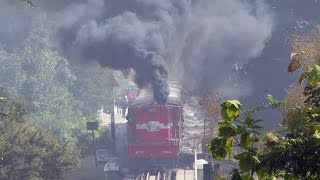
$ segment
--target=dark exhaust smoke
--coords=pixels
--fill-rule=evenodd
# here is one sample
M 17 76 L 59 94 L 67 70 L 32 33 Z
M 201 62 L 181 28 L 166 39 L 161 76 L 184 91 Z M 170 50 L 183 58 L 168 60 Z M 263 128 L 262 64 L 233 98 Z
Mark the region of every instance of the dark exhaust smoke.
M 76 44 L 79 45 L 77 49 L 81 49 L 82 56 L 88 59 L 93 59 L 99 62 L 103 66 L 109 67 L 114 69 L 121 70 L 132 68 L 136 72 L 134 79 L 136 84 L 141 88 L 147 87 L 151 83 L 154 92 L 154 96 L 155 100 L 159 103 L 165 103 L 167 99 L 168 93 L 168 87 L 166 82 L 168 75 L 168 70 L 163 57 L 159 55 L 153 51 L 147 51 L 143 49 L 139 49 L 131 46 L 127 44 L 108 44 L 107 41 L 102 41 L 99 43 L 96 42 L 92 44 L 88 40 L 84 40 L 81 44 Z
M 236 64 L 244 65 L 260 55 L 272 33 L 273 21 L 272 14 L 269 7 L 264 0 L 75 0 L 34 0 L 35 8 L 24 10 L 23 14 L 27 14 L 31 17 L 37 17 L 44 14 L 52 22 L 57 33 L 57 41 L 61 52 L 69 59 L 78 63 L 85 61 L 89 62 L 96 61 L 105 66 L 124 71 L 132 68 L 136 73 L 135 81 L 141 88 L 151 84 L 154 91 L 155 99 L 159 102 L 165 102 L 168 94 L 167 80 L 178 80 L 190 91 L 202 90 L 213 86 L 218 88 L 227 95 L 238 96 L 248 96 L 254 88 L 248 79 L 242 79 L 234 81 L 232 77 L 237 75 L 232 67 Z M 5 12 L 0 22 L 5 27 L 10 24 L 5 17 L 17 17 L 14 22 L 29 22 L 23 21 L 15 13 Z M 8 0 L 0 0 L 0 14 L 10 7 L 17 6 L 21 7 L 21 3 L 14 5 Z M 235 86 L 240 81 L 245 86 Z M 10 37 L 4 33 L 3 37 Z M 15 28 L 23 32 L 17 34 L 21 34 L 25 31 Z
M 251 92 L 251 86 L 245 86 L 246 90 L 234 86 L 234 82 L 229 80 L 233 70 L 231 66 L 235 63 L 248 63 L 250 59 L 259 56 L 267 40 L 271 34 L 272 20 L 268 6 L 261 1 L 221 0 L 201 0 L 197 1 L 189 0 L 134 0 L 130 1 L 122 0 L 94 0 L 88 1 L 84 0 L 80 2 L 68 4 L 57 13 L 56 18 L 57 26 L 63 34 L 62 43 L 68 45 L 63 48 L 69 54 L 71 49 L 87 61 L 97 60 L 101 65 L 121 70 L 129 68 L 136 70 L 135 82 L 142 88 L 151 83 L 155 98 L 159 102 L 165 102 L 168 94 L 167 79 L 181 81 L 190 91 L 213 86 L 220 88 L 222 92 Z M 69 57 L 77 57 L 74 53 Z
M 129 12 L 117 17 L 108 19 L 107 19 L 105 23 L 99 24 L 93 21 L 81 27 L 77 32 L 75 40 L 72 45 L 75 51 L 87 60 L 96 60 L 103 66 L 104 66 L 119 70 L 131 69 L 135 70 L 136 74 L 134 79 L 137 85 L 141 88 L 145 87 L 149 84 L 151 84 L 154 92 L 154 98 L 159 103 L 165 103 L 168 95 L 168 87 L 166 82 L 168 77 L 168 69 L 164 58 L 155 51 L 151 50 L 146 50 L 149 48 L 141 46 L 144 43 L 138 43 L 139 39 L 139 32 L 135 33 L 137 25 L 133 25 L 132 23 L 139 23 L 139 21 L 135 14 Z

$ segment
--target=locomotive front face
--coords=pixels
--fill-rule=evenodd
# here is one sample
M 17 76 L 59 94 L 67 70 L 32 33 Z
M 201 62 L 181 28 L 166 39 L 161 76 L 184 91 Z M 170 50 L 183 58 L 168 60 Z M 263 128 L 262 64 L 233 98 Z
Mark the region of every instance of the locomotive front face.
M 129 157 L 177 157 L 179 152 L 180 124 L 179 124 L 181 117 L 181 107 L 172 105 L 166 105 L 150 104 L 147 105 L 132 107 L 129 110 L 128 118 L 129 124 L 129 139 L 128 149 Z
M 136 136 L 137 140 L 142 141 L 151 141 L 169 139 L 170 137 L 170 125 L 168 113 L 169 109 L 164 106 L 154 105 L 151 105 L 142 107 L 138 108 L 135 108 L 136 124 Z
M 157 104 L 154 100 L 152 90 L 144 89 L 141 90 L 138 96 L 128 109 L 128 141 L 127 150 L 129 159 L 142 160 L 144 162 L 148 159 L 163 159 L 176 160 L 179 155 L 179 147 L 182 129 L 182 115 L 181 86 L 179 82 L 168 81 L 169 94 L 167 104 L 165 105 Z

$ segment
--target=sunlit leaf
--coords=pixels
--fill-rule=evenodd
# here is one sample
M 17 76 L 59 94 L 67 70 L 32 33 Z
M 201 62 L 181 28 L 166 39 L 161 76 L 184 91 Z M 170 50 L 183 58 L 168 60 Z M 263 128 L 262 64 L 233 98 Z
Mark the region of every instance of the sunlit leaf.
M 260 161 L 257 156 L 252 156 L 253 159 L 256 164 L 260 163 Z
M 227 151 L 227 155 L 230 157 L 232 153 L 232 141 L 229 139 L 228 139 L 225 145 L 225 147 Z
M 242 106 L 240 102 L 236 100 L 229 100 L 225 101 L 225 102 L 221 104 L 222 110 L 221 108 L 221 113 L 222 117 L 226 120 L 230 120 L 229 121 L 236 117 L 240 114 L 240 110 L 241 106 Z
M 252 141 L 252 137 L 251 133 L 246 132 L 246 133 L 241 134 L 240 141 L 241 148 L 242 147 L 249 147 L 251 145 Z
M 313 135 L 313 137 L 318 138 L 316 139 L 320 139 L 320 131 L 318 130 L 317 129 Z

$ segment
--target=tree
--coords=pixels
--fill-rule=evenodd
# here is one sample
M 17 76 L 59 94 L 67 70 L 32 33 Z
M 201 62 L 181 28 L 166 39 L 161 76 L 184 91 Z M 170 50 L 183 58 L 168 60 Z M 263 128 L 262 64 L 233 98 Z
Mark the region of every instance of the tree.
M 320 179 L 320 129 L 320 59 L 320 28 L 316 35 L 302 36 L 295 36 L 293 52 L 291 56 L 292 60 L 288 68 L 289 73 L 303 66 L 305 71 L 301 75 L 299 82 L 305 87 L 301 88 L 295 87 L 289 91 L 288 97 L 283 103 L 276 100 L 270 95 L 267 96 L 268 101 L 267 103 L 252 109 L 244 110 L 241 103 L 236 100 L 228 100 L 221 104 L 221 111 L 222 121 L 219 123 L 217 135 L 211 140 L 208 147 L 213 157 L 218 160 L 222 160 L 228 156 L 239 163 L 239 169 L 235 169 L 231 174 L 231 179 L 252 179 L 256 176 L 260 179 L 272 179 L 280 177 L 286 179 Z M 254 112 L 268 108 L 274 108 L 279 107 L 284 108 L 284 119 L 278 132 L 268 132 L 264 136 L 258 123 L 260 120 L 254 120 Z M 236 154 L 232 154 L 232 150 L 236 147 L 240 148 L 241 152 Z
M 209 132 L 206 132 L 204 139 L 204 143 L 202 144 L 206 144 L 209 142 L 213 135 L 213 133 L 215 130 L 216 129 L 212 129 L 217 125 L 219 120 L 221 119 L 221 114 L 220 116 L 221 109 L 220 105 L 221 101 L 219 94 L 220 94 L 219 91 L 215 90 L 216 89 L 211 89 L 202 97 L 199 103 L 202 108 L 206 110 L 208 118 L 209 118 L 209 128 L 210 128 Z M 206 120 L 204 120 L 204 128 L 206 128 L 206 124 L 207 124 Z M 203 130 L 206 131 L 206 129 Z
M 30 109 L 29 120 L 41 127 L 48 129 L 64 138 L 73 138 L 73 130 L 84 127 L 86 120 L 78 107 L 82 105 L 72 94 L 69 90 L 69 87 L 72 86 L 76 78 L 70 67 L 69 63 L 57 50 L 57 46 L 54 40 L 54 29 L 47 17 L 43 16 L 40 17 L 36 17 L 32 25 L 33 27 L 29 35 L 22 45 L 22 48 L 13 52 L 13 57 L 15 57 L 18 64 L 14 72 L 18 72 L 19 73 L 12 85 L 14 90 L 12 93 L 16 95 L 25 97 L 30 104 Z
M 17 99 L 13 100 L 12 98 L 9 98 L 9 94 L 7 92 L 4 88 L 0 86 L 0 118 L 4 118 L 15 121 L 22 122 L 24 121 L 24 116 L 25 116 L 27 111 L 26 106 L 26 102 L 22 99 Z
M 1 140 L 0 149 L 1 153 L 0 168 L 0 179 L 63 179 L 67 177 L 71 170 L 77 167 L 79 159 L 79 155 L 72 145 L 67 143 L 61 143 L 57 137 L 49 133 L 34 127 L 27 123 L 20 123 L 13 121 L 5 120 L 1 120 L 0 125 Z
M 70 143 L 60 141 L 58 137 L 47 132 L 30 125 L 27 121 L 21 121 L 22 116 L 26 113 L 20 102 L 17 102 L 8 96 L 2 88 L 0 100 L 1 109 L 0 124 L 0 172 L 0 179 L 66 179 L 71 170 L 77 167 L 79 160 L 79 156 L 77 152 Z
M 88 114 L 96 114 L 97 110 L 103 105 L 105 110 L 109 109 L 113 105 L 112 96 L 112 87 L 108 83 L 109 78 L 108 77 L 112 76 L 112 72 L 110 69 L 104 68 L 97 64 L 92 63 L 92 64 L 85 66 L 86 67 L 74 65 L 72 69 L 75 74 L 77 78 L 74 82 L 74 86 L 70 87 L 70 90 L 77 99 L 83 102 L 83 111 Z
M 35 126 L 49 130 L 56 135 L 60 136 L 61 139 L 70 141 L 77 146 L 82 155 L 88 154 L 91 141 L 91 135 L 86 129 L 86 122 L 96 120 L 98 116 L 97 111 L 103 104 L 106 110 L 108 105 L 112 105 L 112 94 L 107 82 L 108 76 L 111 75 L 111 70 L 97 66 L 81 66 L 75 63 L 71 64 L 58 50 L 58 46 L 55 40 L 55 31 L 49 18 L 44 15 L 38 16 L 32 18 L 30 31 L 27 32 L 28 36 L 16 47 L 0 46 L 0 84 L 6 87 L 8 94 L 15 97 L 23 97 L 24 101 L 28 104 L 28 112 L 26 120 Z M 105 135 L 106 128 L 102 128 L 97 135 L 97 137 Z

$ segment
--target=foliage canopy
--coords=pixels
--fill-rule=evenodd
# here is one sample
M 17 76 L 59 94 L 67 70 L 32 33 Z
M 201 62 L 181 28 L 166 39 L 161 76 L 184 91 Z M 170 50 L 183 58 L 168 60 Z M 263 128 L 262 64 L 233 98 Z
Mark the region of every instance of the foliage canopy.
M 305 68 L 299 80 L 302 88 L 296 88 L 290 91 L 288 97 L 284 102 L 280 102 L 272 97 L 271 95 L 267 95 L 268 102 L 258 107 L 248 110 L 243 109 L 241 103 L 236 100 L 228 100 L 221 104 L 221 109 L 222 121 L 219 123 L 217 135 L 212 139 L 208 146 L 213 157 L 218 160 L 222 160 L 229 157 L 239 163 L 239 169 L 234 169 L 231 174 L 230 178 L 235 180 L 239 179 L 248 180 L 256 178 L 263 179 L 274 179 L 279 178 L 290 179 L 320 179 L 320 173 L 320 95 L 320 60 L 319 56 L 320 48 L 320 30 L 315 36 L 299 37 L 297 36 L 294 42 L 294 51 L 291 55 L 292 60 L 287 70 L 291 72 L 301 67 Z M 262 127 L 258 125 L 259 121 L 254 118 L 254 113 L 258 110 L 279 107 L 284 109 L 284 120 L 281 124 L 281 130 L 277 132 L 262 133 Z M 232 154 L 233 148 L 241 148 L 240 152 L 236 154 Z
M 32 126 L 27 122 L 23 120 L 26 112 L 23 103 L 14 100 L 8 96 L 5 95 L 7 94 L 2 88 L 0 95 L 0 135 L 0 179 L 66 179 L 71 171 L 76 168 L 79 162 L 79 155 L 72 144 L 60 141 L 60 138 L 47 131 Z
M 42 14 L 32 18 L 30 25 L 31 27 L 27 37 L 20 43 L 12 47 L 4 45 L 0 45 L 0 62 L 2 65 L 0 68 L 0 84 L 3 85 L 11 96 L 24 98 L 24 102 L 28 104 L 28 112 L 26 120 L 34 125 L 48 130 L 66 141 L 70 141 L 74 144 L 76 144 L 82 155 L 88 155 L 91 141 L 91 135 L 86 129 L 85 125 L 87 121 L 93 121 L 97 119 L 97 111 L 102 105 L 105 107 L 112 103 L 111 98 L 111 88 L 108 88 L 106 80 L 113 73 L 109 69 L 94 65 L 83 66 L 75 63 L 71 64 L 58 50 L 58 46 L 55 40 L 55 31 L 49 18 Z M 105 133 L 106 129 L 102 129 L 98 133 L 98 137 Z

